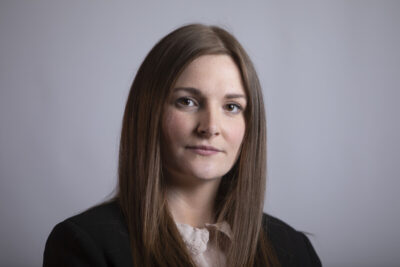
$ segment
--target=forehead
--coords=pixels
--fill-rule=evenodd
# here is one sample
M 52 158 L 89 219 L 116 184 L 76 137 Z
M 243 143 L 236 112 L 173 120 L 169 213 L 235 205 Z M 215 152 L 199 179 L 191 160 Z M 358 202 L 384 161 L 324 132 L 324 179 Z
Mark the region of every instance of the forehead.
M 181 73 L 176 82 L 174 87 L 192 87 L 201 91 L 205 94 L 210 93 L 230 93 L 245 94 L 240 71 L 233 59 L 228 55 L 203 55 L 192 61 Z

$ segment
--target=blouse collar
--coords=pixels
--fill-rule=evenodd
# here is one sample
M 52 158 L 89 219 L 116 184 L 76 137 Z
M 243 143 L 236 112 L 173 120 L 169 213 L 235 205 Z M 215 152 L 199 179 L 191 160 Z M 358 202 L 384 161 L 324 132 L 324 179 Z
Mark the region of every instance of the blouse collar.
M 214 224 L 210 224 L 206 223 L 204 228 L 194 227 L 190 225 L 182 223 L 176 223 L 178 229 L 181 235 L 184 242 L 188 247 L 191 252 L 195 255 L 202 253 L 207 249 L 207 245 L 209 240 L 210 232 L 213 231 L 219 231 L 226 235 L 232 241 L 232 231 L 229 224 L 225 221 L 221 221 L 223 222 L 218 222 Z

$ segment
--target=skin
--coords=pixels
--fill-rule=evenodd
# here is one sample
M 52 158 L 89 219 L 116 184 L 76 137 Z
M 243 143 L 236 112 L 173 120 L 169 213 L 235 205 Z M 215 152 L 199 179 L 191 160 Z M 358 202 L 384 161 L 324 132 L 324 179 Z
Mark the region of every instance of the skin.
M 163 162 L 167 183 L 167 200 L 169 208 L 176 222 L 184 223 L 197 227 L 203 227 L 205 223 L 214 223 L 213 212 L 213 204 L 221 179 L 232 167 L 238 158 L 246 127 L 244 113 L 247 101 L 239 70 L 230 56 L 226 55 L 205 55 L 196 59 L 187 66 L 179 77 L 166 102 L 162 120 L 162 150 Z M 211 146 L 219 150 L 210 155 L 204 155 L 204 151 L 192 148 L 200 145 Z

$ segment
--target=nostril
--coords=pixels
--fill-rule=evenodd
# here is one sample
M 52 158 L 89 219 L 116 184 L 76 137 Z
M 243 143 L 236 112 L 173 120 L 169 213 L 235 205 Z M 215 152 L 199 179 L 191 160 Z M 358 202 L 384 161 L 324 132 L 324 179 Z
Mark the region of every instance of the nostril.
M 216 135 L 214 136 L 218 136 L 220 134 L 217 128 L 218 127 L 208 127 L 204 128 L 200 127 L 197 130 L 197 131 L 200 135 L 210 137 Z

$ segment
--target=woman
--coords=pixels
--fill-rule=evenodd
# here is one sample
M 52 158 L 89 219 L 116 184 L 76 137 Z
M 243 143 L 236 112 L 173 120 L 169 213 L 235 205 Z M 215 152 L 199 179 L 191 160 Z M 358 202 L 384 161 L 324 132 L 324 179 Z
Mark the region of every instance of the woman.
M 159 41 L 147 56 L 139 69 L 132 86 L 125 109 L 121 136 L 119 162 L 119 190 L 115 199 L 62 222 L 54 228 L 47 241 L 44 256 L 44 266 L 297 266 L 321 266 L 320 261 L 307 237 L 279 220 L 263 213 L 266 169 L 266 124 L 262 93 L 255 70 L 246 52 L 232 35 L 218 27 L 193 24 L 177 29 Z

